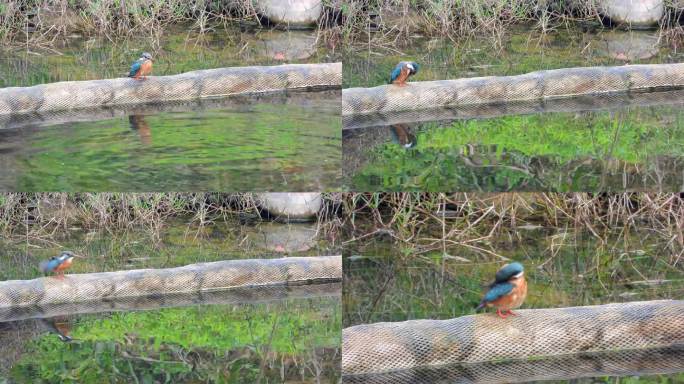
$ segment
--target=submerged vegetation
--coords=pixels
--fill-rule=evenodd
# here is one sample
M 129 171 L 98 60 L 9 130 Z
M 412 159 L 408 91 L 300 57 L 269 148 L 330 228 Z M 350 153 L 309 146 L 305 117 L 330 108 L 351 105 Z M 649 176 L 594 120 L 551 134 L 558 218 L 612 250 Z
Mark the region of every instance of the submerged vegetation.
M 554 113 L 508 116 L 492 119 L 457 121 L 445 128 L 432 123 L 422 126 L 416 135 L 416 147 L 407 150 L 391 141 L 369 150 L 367 163 L 350 176 L 354 190 L 422 190 L 499 191 L 518 190 L 553 191 L 598 191 L 655 189 L 662 191 L 678 191 L 684 182 L 680 170 L 684 161 L 684 127 L 679 105 L 620 110 L 616 112 Z
M 187 308 L 171 308 L 143 312 L 115 313 L 104 316 L 85 316 L 61 322 L 70 324 L 72 341 L 68 343 L 61 342 L 54 334 L 44 334 L 33 339 L 22 337 L 24 352 L 7 373 L 12 380 L 23 382 L 143 383 L 148 382 L 215 382 L 230 383 L 253 382 L 334 382 L 339 378 L 339 330 L 342 324 L 338 298 L 317 298 L 313 299 L 292 299 L 270 304 L 200 306 Z

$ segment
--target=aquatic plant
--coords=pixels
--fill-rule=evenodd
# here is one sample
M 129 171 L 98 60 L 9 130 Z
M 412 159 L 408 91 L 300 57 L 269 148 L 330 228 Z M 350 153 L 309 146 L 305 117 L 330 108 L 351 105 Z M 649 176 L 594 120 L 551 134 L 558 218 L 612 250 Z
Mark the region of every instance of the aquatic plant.
M 569 113 L 556 113 L 510 116 L 491 119 L 458 121 L 445 128 L 432 123 L 425 125 L 417 134 L 418 146 L 407 151 L 391 143 L 382 144 L 370 151 L 368 163 L 351 176 L 355 190 L 418 190 L 505 191 L 509 190 L 562 191 L 603 191 L 640 189 L 648 186 L 660 190 L 676 190 L 683 183 L 679 165 L 684 159 L 684 147 L 678 144 L 684 140 L 680 113 L 677 108 L 665 107 L 628 110 L 614 112 L 590 112 L 580 115 Z
M 292 299 L 270 304 L 205 306 L 163 309 L 156 311 L 118 313 L 102 316 L 83 316 L 72 320 L 73 343 L 63 343 L 51 334 L 18 338 L 24 340 L 24 357 L 12 364 L 7 376 L 18 382 L 44 381 L 49 382 L 115 383 L 148 382 L 221 382 L 225 383 L 258 382 L 263 377 L 269 382 L 305 380 L 312 378 L 334 381 L 339 378 L 337 357 L 339 353 L 341 316 L 338 299 L 321 298 L 304 300 Z M 32 332 L 30 320 L 24 330 L 17 330 L 23 337 Z

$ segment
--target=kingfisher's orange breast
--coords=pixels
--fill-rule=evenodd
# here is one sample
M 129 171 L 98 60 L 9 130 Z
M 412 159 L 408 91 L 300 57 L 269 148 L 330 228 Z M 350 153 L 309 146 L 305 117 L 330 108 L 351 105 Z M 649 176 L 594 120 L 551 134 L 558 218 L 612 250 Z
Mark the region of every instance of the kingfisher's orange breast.
M 410 73 L 409 69 L 404 66 L 404 67 L 401 68 L 400 74 L 393 82 L 393 83 L 398 84 L 404 83 L 407 79 L 409 77 L 409 73 Z
M 514 286 L 512 291 L 508 294 L 501 297 L 489 303 L 488 302 L 488 306 L 493 306 L 504 309 L 514 309 L 520 307 L 524 301 L 526 297 L 527 293 L 527 285 L 526 281 L 524 277 L 521 278 L 512 280 L 511 283 Z
M 72 265 L 73 259 L 67 259 L 67 260 L 60 264 L 55 268 L 55 271 L 60 271 L 64 270 L 68 268 Z
M 145 76 L 149 75 L 152 71 L 152 61 L 150 60 L 145 60 L 141 65 L 139 72 L 139 75 L 144 76 Z

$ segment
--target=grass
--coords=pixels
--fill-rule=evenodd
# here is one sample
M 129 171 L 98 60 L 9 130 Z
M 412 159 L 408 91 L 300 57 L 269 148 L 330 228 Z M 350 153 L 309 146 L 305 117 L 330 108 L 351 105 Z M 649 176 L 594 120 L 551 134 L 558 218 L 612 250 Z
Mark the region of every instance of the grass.
M 60 39 L 73 34 L 83 34 L 91 36 L 103 36 L 112 41 L 133 37 L 146 36 L 156 50 L 162 37 L 172 25 L 187 25 L 187 29 L 203 35 L 228 27 L 238 25 L 244 29 L 254 29 L 262 24 L 269 25 L 256 11 L 253 0 L 196 0 L 192 1 L 180 0 L 8 0 L 0 4 L 0 43 L 10 46 L 30 48 L 35 47 L 51 50 L 54 43 Z M 323 0 L 324 9 L 317 24 L 323 27 L 317 31 L 317 42 L 327 45 L 334 50 L 341 38 L 341 30 L 339 26 L 340 10 L 333 1 Z
M 577 7 L 572 7 L 566 2 L 551 2 L 524 0 L 507 1 L 503 0 L 486 1 L 482 0 L 375 0 L 368 2 L 352 0 L 346 10 L 346 35 L 350 42 L 362 42 L 384 45 L 400 45 L 408 42 L 414 35 L 426 35 L 447 37 L 454 40 L 485 34 L 490 36 L 495 40 L 499 40 L 509 26 L 516 23 L 534 23 L 534 28 L 547 31 L 571 20 L 597 20 L 598 14 L 597 7 L 590 3 Z

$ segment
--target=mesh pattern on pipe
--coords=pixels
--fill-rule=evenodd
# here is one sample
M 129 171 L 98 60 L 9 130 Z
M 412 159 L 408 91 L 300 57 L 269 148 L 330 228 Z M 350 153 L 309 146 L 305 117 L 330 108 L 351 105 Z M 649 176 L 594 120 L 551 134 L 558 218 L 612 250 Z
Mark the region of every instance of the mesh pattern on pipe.
M 453 365 L 395 371 L 383 374 L 345 375 L 342 380 L 346 384 L 397 384 L 476 383 L 498 383 L 531 382 L 547 380 L 568 380 L 585 377 L 624 376 L 658 374 L 670 374 L 684 371 L 684 345 L 664 348 L 597 353 L 586 353 L 539 359 L 520 360 Z
M 341 296 L 341 283 L 331 283 L 302 285 L 242 287 L 218 291 L 198 292 L 111 298 L 105 300 L 71 303 L 49 304 L 0 308 L 0 322 L 15 321 L 36 318 L 46 318 L 78 314 L 120 311 L 147 310 L 152 310 L 169 307 L 182 307 L 202 304 L 203 305 L 250 303 L 256 303 L 287 299 L 295 299 L 332 296 Z
M 224 68 L 194 71 L 170 76 L 152 76 L 143 81 L 125 78 L 86 81 L 60 82 L 29 87 L 15 87 L 0 89 L 0 114 L 40 112 L 75 109 L 102 106 L 136 104 L 217 97 L 240 94 L 254 94 L 299 89 L 327 89 L 340 87 L 342 78 L 341 63 L 328 63 L 326 64 L 295 64 L 289 65 Z
M 653 92 L 631 92 L 596 95 L 584 95 L 561 99 L 546 99 L 515 101 L 504 103 L 496 103 L 469 105 L 457 107 L 401 111 L 397 112 L 347 115 L 343 117 L 343 129 L 347 131 L 396 124 L 462 120 L 480 118 L 492 118 L 510 115 L 520 115 L 542 113 L 577 112 L 619 109 L 633 106 L 640 107 L 674 105 L 678 106 L 684 104 L 684 90 Z
M 684 86 L 684 64 L 629 65 L 616 67 L 589 67 L 548 70 L 513 76 L 501 76 L 470 78 L 440 81 L 410 82 L 404 87 L 393 85 L 387 85 L 370 88 L 356 88 L 344 89 L 342 95 L 342 115 L 347 115 L 394 112 L 508 102 L 525 100 L 563 98 L 584 95 L 621 92 L 679 88 Z
M 28 280 L 17 280 L 0 282 L 0 308 L 24 306 L 41 306 L 49 304 L 72 303 L 107 300 L 113 298 L 161 295 L 188 292 L 200 292 L 245 287 L 293 284 L 308 284 L 341 281 L 342 267 L 340 256 L 323 256 L 319 257 L 297 257 L 277 259 L 239 260 L 194 264 L 176 268 L 162 269 L 151 269 L 85 274 L 75 274 L 67 275 L 62 279 L 51 277 Z
M 399 370 L 467 363 L 476 363 L 506 360 L 537 358 L 584 353 L 666 347 L 679 344 L 684 346 L 684 301 L 664 300 L 657 301 L 611 304 L 596 306 L 549 309 L 521 310 L 515 312 L 520 315 L 503 320 L 492 314 L 472 315 L 449 320 L 417 320 L 393 323 L 379 323 L 349 327 L 343 330 L 343 347 L 342 370 L 345 375 L 381 373 Z
M 217 109 L 251 110 L 256 103 L 266 103 L 307 107 L 313 104 L 337 102 L 338 107 L 341 94 L 340 89 L 314 92 L 286 92 L 275 94 L 250 95 L 203 99 L 167 101 L 159 103 L 151 103 L 136 105 L 122 105 L 100 106 L 71 110 L 65 110 L 16 114 L 0 114 L 0 130 L 9 129 L 30 128 L 68 123 L 98 121 L 124 117 L 132 115 L 144 115 L 171 112 L 203 111 Z

